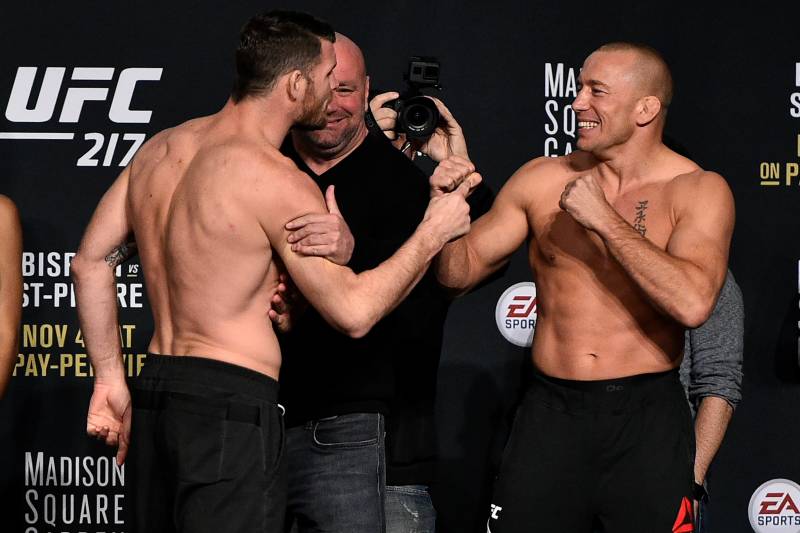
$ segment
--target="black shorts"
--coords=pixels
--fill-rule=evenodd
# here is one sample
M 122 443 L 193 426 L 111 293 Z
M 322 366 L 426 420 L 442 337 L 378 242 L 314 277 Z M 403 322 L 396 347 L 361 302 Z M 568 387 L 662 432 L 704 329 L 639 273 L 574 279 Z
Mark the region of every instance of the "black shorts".
M 589 533 L 600 530 L 611 533 L 685 533 L 693 531 L 691 501 L 695 444 L 692 418 L 678 375 L 676 371 L 600 381 L 571 381 L 536 375 L 517 412 L 496 482 L 487 527 L 489 533 Z
M 267 376 L 248 369 L 206 358 L 183 356 L 148 355 L 143 370 L 131 387 L 133 406 L 131 440 L 127 462 L 128 490 L 131 507 L 131 531 L 144 533 L 189 532 L 281 532 L 286 498 L 286 462 L 283 457 L 284 435 L 282 411 L 277 404 L 278 383 Z

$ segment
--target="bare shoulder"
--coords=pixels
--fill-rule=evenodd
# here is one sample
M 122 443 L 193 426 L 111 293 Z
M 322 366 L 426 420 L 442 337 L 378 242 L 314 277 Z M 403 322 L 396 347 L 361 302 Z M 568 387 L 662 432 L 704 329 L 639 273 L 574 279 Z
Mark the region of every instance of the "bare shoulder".
M 718 173 L 698 168 L 692 171 L 676 176 L 670 184 L 673 212 L 676 220 L 714 221 L 715 226 L 727 228 L 733 228 L 735 216 L 735 208 L 733 195 L 727 181 Z
M 4 195 L 0 195 L 0 237 L 0 244 L 5 251 L 7 245 L 14 243 L 19 243 L 22 236 L 22 231 L 19 213 L 15 204 L 11 199 Z
M 0 194 L 0 228 L 2 228 L 4 233 L 10 230 L 13 231 L 20 232 L 20 216 L 16 204 L 8 197 Z
M 214 149 L 213 157 L 224 159 L 226 165 L 237 177 L 245 180 L 258 187 L 263 186 L 270 190 L 285 191 L 292 191 L 308 189 L 319 190 L 309 176 L 299 170 L 292 160 L 280 153 L 277 148 L 245 139 L 230 139 Z
M 212 117 L 200 117 L 161 131 L 157 133 L 143 144 L 137 152 L 132 162 L 132 168 L 148 168 L 155 164 L 163 162 L 165 158 L 171 155 L 189 154 L 196 148 L 203 131 L 210 121 Z
M 320 190 L 310 177 L 299 169 L 292 160 L 282 155 L 277 148 L 245 139 L 238 138 L 227 140 L 209 151 L 204 157 L 208 159 L 213 167 L 223 169 L 226 181 L 234 185 L 239 192 L 237 196 L 260 217 L 264 216 L 284 223 L 294 217 L 313 212 L 324 212 L 324 202 Z
M 570 156 L 551 157 L 545 156 L 532 159 L 521 166 L 508 180 L 507 185 L 517 188 L 536 188 L 539 186 L 550 184 L 559 178 L 566 179 L 573 171 L 573 164 L 570 160 Z
M 706 201 L 710 199 L 716 199 L 719 201 L 732 202 L 733 198 L 732 193 L 728 184 L 724 177 L 715 172 L 698 168 L 691 171 L 675 176 L 670 184 L 673 190 L 674 198 L 677 201 L 685 201 L 690 202 Z
M 8 197 L 4 195 L 0 194 L 0 216 L 3 220 L 7 220 L 11 218 L 16 218 L 19 216 L 17 207 L 15 203 Z

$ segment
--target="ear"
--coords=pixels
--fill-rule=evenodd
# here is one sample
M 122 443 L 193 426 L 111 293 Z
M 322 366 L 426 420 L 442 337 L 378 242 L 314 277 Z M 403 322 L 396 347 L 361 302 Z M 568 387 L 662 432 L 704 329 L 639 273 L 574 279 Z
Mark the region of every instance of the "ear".
M 308 81 L 304 74 L 299 70 L 294 70 L 286 75 L 286 90 L 289 100 L 293 102 L 302 101 L 308 85 Z
M 370 81 L 370 77 L 366 75 L 365 79 L 364 100 L 364 107 L 365 111 L 369 111 L 369 103 Z
M 638 101 L 637 108 L 637 113 L 636 123 L 640 126 L 644 126 L 650 123 L 659 115 L 661 108 L 661 103 L 659 98 L 655 96 L 645 96 Z

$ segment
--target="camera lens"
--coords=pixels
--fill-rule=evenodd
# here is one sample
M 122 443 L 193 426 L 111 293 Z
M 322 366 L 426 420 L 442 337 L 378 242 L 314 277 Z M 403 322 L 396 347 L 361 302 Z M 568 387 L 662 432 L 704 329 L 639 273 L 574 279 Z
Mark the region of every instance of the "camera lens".
M 431 117 L 430 111 L 426 108 L 419 105 L 415 105 L 410 108 L 407 114 L 407 119 L 409 123 L 409 126 L 416 129 L 424 127 Z
M 410 137 L 420 139 L 430 137 L 434 131 L 439 121 L 439 113 L 434 103 L 431 99 L 421 96 L 417 96 L 411 98 L 406 101 L 405 105 L 398 118 L 398 123 L 400 130 L 405 132 Z

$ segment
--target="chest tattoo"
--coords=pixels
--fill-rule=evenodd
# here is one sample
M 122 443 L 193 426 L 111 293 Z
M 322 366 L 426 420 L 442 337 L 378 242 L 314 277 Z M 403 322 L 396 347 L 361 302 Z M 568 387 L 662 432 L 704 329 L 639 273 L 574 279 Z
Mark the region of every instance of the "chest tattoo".
M 633 224 L 633 228 L 637 231 L 644 237 L 646 234 L 646 212 L 648 205 L 648 200 L 640 200 L 637 205 L 635 209 L 635 215 Z

